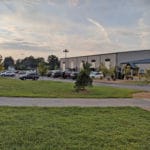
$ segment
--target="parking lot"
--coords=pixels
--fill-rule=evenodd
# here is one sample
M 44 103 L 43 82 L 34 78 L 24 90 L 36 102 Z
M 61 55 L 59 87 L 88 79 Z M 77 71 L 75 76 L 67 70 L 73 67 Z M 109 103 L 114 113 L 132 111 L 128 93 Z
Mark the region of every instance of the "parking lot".
M 135 89 L 143 91 L 150 91 L 150 85 L 138 85 L 124 84 L 115 82 L 111 83 L 113 82 L 103 82 L 103 80 L 94 80 L 93 85 L 98 86 L 109 86 L 113 87 L 122 88 Z M 53 81 L 66 82 L 70 82 L 74 83 L 76 81 L 72 79 L 71 78 L 70 76 L 67 72 L 67 77 L 66 75 L 65 79 L 61 76 L 60 75 L 57 77 L 40 76 L 39 75 L 39 79 L 38 80 Z M 12 74 L 9 76 L 5 76 L 13 79 L 18 79 L 25 74 L 21 73 L 23 74 L 15 73 L 16 74 L 12 76 Z

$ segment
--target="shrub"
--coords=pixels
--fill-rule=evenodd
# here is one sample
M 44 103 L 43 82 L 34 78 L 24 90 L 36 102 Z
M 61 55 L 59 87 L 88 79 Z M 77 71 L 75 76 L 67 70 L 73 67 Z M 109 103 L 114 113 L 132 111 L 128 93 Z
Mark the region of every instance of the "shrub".
M 146 70 L 145 77 L 147 81 L 150 81 L 150 70 Z
M 101 64 L 99 68 L 99 70 L 103 72 L 104 76 L 104 77 L 108 77 L 106 76 L 113 78 L 111 79 L 115 80 L 115 67 L 110 67 L 109 69 L 103 64 Z
M 47 65 L 46 67 L 45 63 L 41 62 L 40 64 L 39 62 L 38 69 L 39 73 L 42 77 L 43 76 L 46 74 L 47 70 Z
M 90 64 L 86 62 L 85 64 L 83 61 L 83 68 L 80 72 L 75 83 L 75 87 L 74 85 L 76 91 L 79 92 L 77 91 L 85 90 L 85 87 L 88 86 L 92 86 L 92 80 L 89 75 L 90 75 Z

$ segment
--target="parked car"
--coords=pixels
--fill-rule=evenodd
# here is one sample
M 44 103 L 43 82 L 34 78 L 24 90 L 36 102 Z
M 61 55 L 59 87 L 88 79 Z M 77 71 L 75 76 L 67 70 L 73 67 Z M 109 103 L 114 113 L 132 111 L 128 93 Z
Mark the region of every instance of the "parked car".
M 19 71 L 18 72 L 19 75 L 26 74 L 26 71 L 21 70 Z
M 59 70 L 56 70 L 52 71 L 51 77 L 56 78 L 58 78 L 62 76 L 62 72 Z
M 79 73 L 80 72 L 73 72 L 70 74 L 70 78 L 74 80 L 78 78 L 77 77 Z
M 72 77 L 71 76 L 71 71 L 64 71 L 63 73 L 62 71 L 62 76 L 64 79 Z
M 0 76 L 5 77 L 14 77 L 15 75 L 15 73 L 10 71 L 3 71 L 5 72 L 1 72 L 0 75 Z
M 90 73 L 90 77 L 93 78 L 98 78 L 102 79 L 104 76 L 102 72 L 91 71 L 93 72 Z
M 47 72 L 47 77 L 51 77 L 53 70 L 51 70 Z
M 23 75 L 19 77 L 19 79 L 24 80 L 28 79 L 37 80 L 39 79 L 39 75 L 35 73 L 30 73 Z

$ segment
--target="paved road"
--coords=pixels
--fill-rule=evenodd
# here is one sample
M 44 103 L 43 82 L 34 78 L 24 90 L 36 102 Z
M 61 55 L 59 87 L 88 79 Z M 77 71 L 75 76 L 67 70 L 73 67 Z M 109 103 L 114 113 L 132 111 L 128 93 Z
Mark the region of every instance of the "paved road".
M 93 84 L 97 86 L 109 86 L 113 87 L 122 88 L 135 89 L 145 91 L 150 91 L 150 85 L 133 85 L 125 84 L 111 83 L 94 82 Z M 50 80 L 54 81 L 69 82 L 76 82 L 73 80 L 66 79 L 64 80 L 65 79 L 60 79 L 56 78 L 56 79 L 44 77 L 41 77 L 40 80 Z
M 89 107 L 121 107 L 125 106 L 138 107 L 144 108 L 150 110 L 150 99 L 81 99 L 77 98 L 79 99 L 74 98 L 76 99 L 68 98 L 70 99 L 60 98 L 16 98 L 4 97 L 0 97 L 0 106 L 32 106 L 49 107 L 68 107 L 72 106 Z
M 132 85 L 126 84 L 128 85 L 124 84 L 120 84 L 116 83 L 117 84 L 113 83 L 100 83 L 94 82 L 94 85 L 99 86 L 108 86 L 120 88 L 125 88 L 139 90 L 146 91 L 150 91 L 150 85 Z

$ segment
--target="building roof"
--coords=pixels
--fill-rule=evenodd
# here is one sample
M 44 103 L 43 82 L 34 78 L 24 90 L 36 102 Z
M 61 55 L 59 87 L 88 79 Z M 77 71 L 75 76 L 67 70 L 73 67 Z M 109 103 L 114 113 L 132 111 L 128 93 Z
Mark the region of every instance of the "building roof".
M 125 51 L 119 52 L 105 53 L 100 54 L 88 55 L 81 56 L 67 57 L 66 59 L 69 58 L 75 58 L 86 57 L 97 56 L 101 55 L 114 54 L 124 53 L 135 52 L 148 51 L 150 51 L 150 49 L 146 49 L 148 50 L 139 50 Z M 61 59 L 65 59 L 66 58 L 59 58 Z
M 150 64 L 150 59 L 144 59 L 142 60 L 137 60 L 133 61 L 123 62 L 120 64 Z

